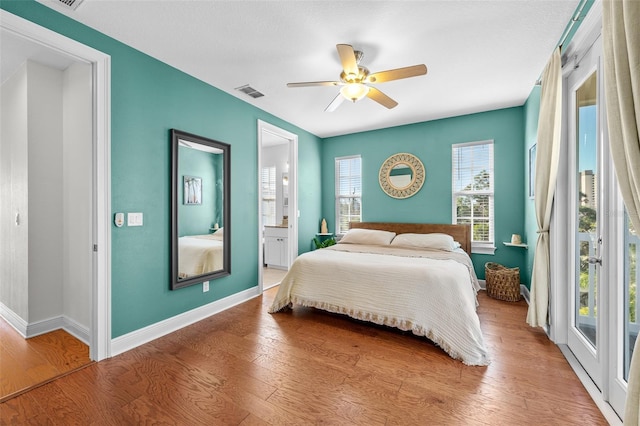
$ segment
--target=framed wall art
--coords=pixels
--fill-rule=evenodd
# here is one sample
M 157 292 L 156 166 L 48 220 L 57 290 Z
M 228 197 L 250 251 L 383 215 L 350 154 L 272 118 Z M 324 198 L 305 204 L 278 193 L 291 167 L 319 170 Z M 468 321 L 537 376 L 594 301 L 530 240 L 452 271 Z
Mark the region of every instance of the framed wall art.
M 183 204 L 188 205 L 197 205 L 202 204 L 202 180 L 200 177 L 188 176 L 185 175 L 183 178 L 184 184 L 184 190 L 183 192 L 184 196 L 183 200 Z
M 536 152 L 537 144 L 534 144 L 529 150 L 529 197 L 534 199 L 535 193 L 535 179 L 536 157 Z

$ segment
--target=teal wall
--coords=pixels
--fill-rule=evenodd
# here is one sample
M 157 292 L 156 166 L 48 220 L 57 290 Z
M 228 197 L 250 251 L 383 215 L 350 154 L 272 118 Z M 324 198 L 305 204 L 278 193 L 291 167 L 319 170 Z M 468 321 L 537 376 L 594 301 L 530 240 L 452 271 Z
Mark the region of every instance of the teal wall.
M 4 1 L 0 3 L 1 8 L 103 52 L 111 56 L 111 164 L 112 212 L 143 212 L 144 227 L 112 227 L 112 338 L 120 336 L 257 285 L 258 265 L 257 120 L 260 119 L 299 135 L 299 243 L 301 251 L 308 251 L 310 238 L 317 232 L 320 214 L 320 139 L 298 128 L 117 41 L 72 20 L 34 1 Z M 211 282 L 211 291 L 204 293 L 198 285 L 170 292 L 170 132 L 174 128 L 231 144 L 231 227 L 233 241 L 231 259 L 232 275 Z
M 222 191 L 222 172 L 220 166 L 222 155 L 180 146 L 178 155 L 179 161 L 178 169 L 180 174 L 177 179 L 181 184 L 178 189 L 178 203 L 179 237 L 187 235 L 197 235 L 210 233 L 210 229 L 216 222 L 223 223 L 221 219 L 222 203 L 221 195 Z M 200 178 L 202 183 L 202 195 L 201 204 L 184 204 L 184 176 L 196 177 Z
M 524 227 L 523 242 L 527 243 L 529 247 L 526 253 L 525 266 L 525 270 L 521 270 L 521 281 L 530 288 L 533 263 L 538 236 L 537 231 L 537 221 L 535 213 L 534 198 L 529 197 L 529 178 L 530 174 L 529 165 L 529 151 L 533 145 L 537 145 L 537 130 L 539 118 L 540 101 L 541 93 L 541 86 L 534 86 L 530 94 L 523 107 L 524 111 L 524 154 L 522 158 L 523 169 L 525 170 L 524 193 Z M 560 50 L 564 52 L 582 23 L 585 19 L 581 19 L 571 26 L 571 22 L 567 24 L 568 32 L 563 44 L 564 49 Z M 584 4 L 581 15 L 583 17 L 587 15 L 594 3 L 594 0 L 581 0 L 576 9 L 577 11 Z
M 496 250 L 495 255 L 473 255 L 472 259 L 479 278 L 484 278 L 484 264 L 489 261 L 496 262 L 512 267 L 526 268 L 524 249 L 504 246 L 502 242 L 509 241 L 513 233 L 524 234 L 524 207 L 523 202 L 524 174 L 522 166 L 524 147 L 524 130 L 523 107 L 512 108 L 444 119 L 324 139 L 322 154 L 322 211 L 332 231 L 335 227 L 334 189 L 335 185 L 334 162 L 336 157 L 360 154 L 362 158 L 362 201 L 363 221 L 429 222 L 434 223 L 452 223 L 451 171 L 451 144 L 494 139 L 495 192 L 495 224 Z M 388 157 L 399 152 L 413 153 L 423 162 L 426 172 L 426 180 L 421 190 L 410 199 L 395 199 L 388 196 L 381 190 L 378 181 L 379 168 Z
M 533 260 L 538 236 L 537 231 L 537 223 L 534 204 L 534 199 L 529 197 L 529 178 L 530 174 L 529 161 L 529 151 L 533 145 L 537 144 L 537 130 L 539 114 L 541 87 L 535 85 L 524 106 L 524 152 L 522 164 L 525 171 L 524 192 L 524 227 L 523 242 L 527 243 L 529 247 L 526 253 L 526 266 L 525 273 L 521 273 L 522 280 L 529 288 L 533 265 Z
M 111 158 L 112 212 L 144 212 L 144 227 L 112 229 L 112 337 L 117 337 L 255 286 L 258 278 L 257 145 L 257 120 L 261 119 L 298 135 L 299 252 L 307 252 L 324 216 L 334 229 L 334 157 L 361 154 L 363 161 L 363 221 L 386 221 L 451 223 L 451 144 L 493 139 L 495 160 L 496 255 L 472 255 L 478 277 L 484 278 L 484 264 L 488 261 L 521 267 L 521 280 L 529 286 L 536 234 L 533 200 L 528 197 L 528 150 L 536 141 L 540 89 L 535 87 L 524 106 L 324 139 L 319 138 L 96 31 L 74 21 L 32 0 L 2 0 L 1 8 L 110 55 L 111 61 Z M 212 282 L 211 291 L 204 294 L 197 285 L 173 292 L 169 290 L 170 228 L 170 131 L 171 127 L 231 144 L 231 187 L 232 275 Z M 426 182 L 418 194 L 406 200 L 393 199 L 384 194 L 378 184 L 378 170 L 384 160 L 399 151 L 417 155 L 426 167 Z M 513 233 L 519 233 L 530 246 L 528 250 L 503 246 Z

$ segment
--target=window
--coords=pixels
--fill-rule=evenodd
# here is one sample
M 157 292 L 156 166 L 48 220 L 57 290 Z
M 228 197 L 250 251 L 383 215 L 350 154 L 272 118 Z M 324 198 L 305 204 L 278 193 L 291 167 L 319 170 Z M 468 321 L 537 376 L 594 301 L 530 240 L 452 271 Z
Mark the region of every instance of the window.
M 275 165 L 271 167 L 263 167 L 261 177 L 262 205 L 262 220 L 263 226 L 276 226 L 276 170 Z
M 452 178 L 453 224 L 470 224 L 472 229 L 472 252 L 484 254 L 494 254 L 494 183 L 493 160 L 493 140 L 487 141 L 458 144 L 452 146 Z
M 347 232 L 349 228 L 349 222 L 361 222 L 361 156 L 351 156 L 336 158 L 335 162 L 336 184 L 336 234 L 343 234 Z

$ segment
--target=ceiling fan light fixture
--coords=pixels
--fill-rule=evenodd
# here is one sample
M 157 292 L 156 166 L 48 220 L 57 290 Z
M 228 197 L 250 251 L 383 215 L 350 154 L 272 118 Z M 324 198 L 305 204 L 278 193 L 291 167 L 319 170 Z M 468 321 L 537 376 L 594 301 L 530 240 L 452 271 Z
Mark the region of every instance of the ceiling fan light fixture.
M 361 83 L 350 83 L 343 86 L 340 90 L 341 95 L 350 101 L 355 102 L 361 99 L 367 95 L 369 91 L 369 87 Z
M 369 86 L 364 83 L 381 83 L 424 75 L 428 72 L 426 65 L 422 64 L 399 68 L 391 69 L 370 74 L 370 70 L 360 64 L 363 55 L 361 51 L 354 50 L 352 46 L 347 44 L 337 44 L 336 46 L 342 67 L 339 81 L 318 81 L 294 83 L 287 83 L 287 87 L 332 86 L 342 86 L 339 92 L 325 109 L 326 112 L 333 112 L 346 98 L 354 103 L 366 96 L 373 101 L 386 108 L 391 109 L 397 106 L 397 102 L 382 92 L 374 86 Z

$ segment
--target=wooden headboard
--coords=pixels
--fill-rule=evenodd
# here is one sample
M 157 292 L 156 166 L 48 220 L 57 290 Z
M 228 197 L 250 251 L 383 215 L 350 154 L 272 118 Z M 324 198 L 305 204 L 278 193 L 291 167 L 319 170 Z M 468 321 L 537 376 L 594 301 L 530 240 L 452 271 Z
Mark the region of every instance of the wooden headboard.
M 350 222 L 350 228 L 357 228 L 383 230 L 394 232 L 397 234 L 406 233 L 444 233 L 452 236 L 454 240 L 460 243 L 462 249 L 471 255 L 471 229 L 470 225 L 445 224 L 422 224 L 400 223 L 372 222 Z

